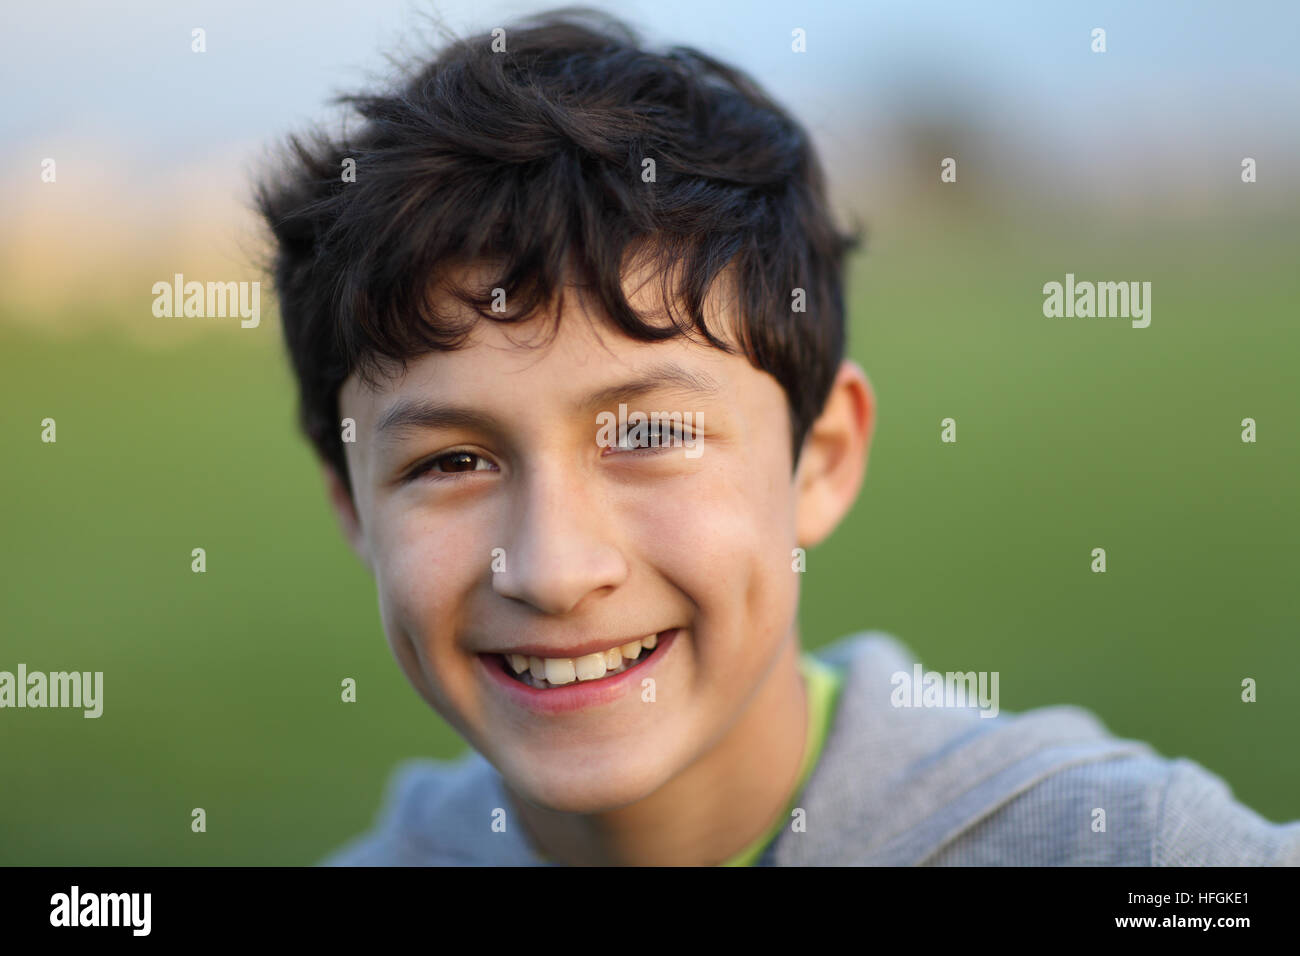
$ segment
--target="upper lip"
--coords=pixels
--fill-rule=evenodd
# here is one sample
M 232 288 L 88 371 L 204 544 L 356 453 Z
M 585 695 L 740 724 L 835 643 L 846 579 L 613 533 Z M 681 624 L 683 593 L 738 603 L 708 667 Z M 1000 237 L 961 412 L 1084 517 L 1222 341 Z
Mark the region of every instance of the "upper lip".
M 593 640 L 560 648 L 540 643 L 522 644 L 490 652 L 503 655 L 518 655 L 532 657 L 557 659 L 582 657 L 590 654 L 601 653 L 634 641 L 639 641 L 646 637 L 665 633 L 661 630 L 656 632 L 647 631 L 638 635 L 612 639 L 606 638 Z

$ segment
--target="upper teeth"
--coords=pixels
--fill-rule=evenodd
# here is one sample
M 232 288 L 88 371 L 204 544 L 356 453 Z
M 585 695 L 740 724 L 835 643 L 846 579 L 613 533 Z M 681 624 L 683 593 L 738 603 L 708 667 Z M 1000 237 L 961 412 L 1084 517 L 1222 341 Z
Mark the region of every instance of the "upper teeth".
M 561 685 L 576 681 L 584 681 L 600 679 L 610 671 L 622 669 L 625 662 L 636 659 L 644 649 L 651 650 L 657 645 L 657 634 L 652 634 L 644 638 L 602 651 L 575 658 L 544 658 L 515 654 L 507 655 L 510 666 L 516 674 L 522 674 L 526 669 L 537 681 L 544 680 L 551 685 Z

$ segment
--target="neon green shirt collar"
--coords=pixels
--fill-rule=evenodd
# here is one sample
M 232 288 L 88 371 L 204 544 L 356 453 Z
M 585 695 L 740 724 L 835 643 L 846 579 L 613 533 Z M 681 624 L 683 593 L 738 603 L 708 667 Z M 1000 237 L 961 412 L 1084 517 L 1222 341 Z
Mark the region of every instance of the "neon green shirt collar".
M 809 714 L 807 738 L 796 785 L 785 811 L 773 821 L 770 827 L 748 846 L 721 865 L 726 866 L 752 866 L 787 824 L 807 781 L 821 754 L 841 683 L 841 673 L 805 651 L 800 658 L 800 669 L 806 683 Z

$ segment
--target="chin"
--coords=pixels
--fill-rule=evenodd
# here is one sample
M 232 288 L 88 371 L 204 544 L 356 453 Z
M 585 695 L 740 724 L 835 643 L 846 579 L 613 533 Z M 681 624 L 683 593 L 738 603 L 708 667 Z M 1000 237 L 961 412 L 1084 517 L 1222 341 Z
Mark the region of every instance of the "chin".
M 588 766 L 578 770 L 537 767 L 532 760 L 506 778 L 516 792 L 536 806 L 561 813 L 596 814 L 616 810 L 634 803 L 652 794 L 664 781 L 666 775 L 651 772 L 652 768 L 641 765 L 609 766 Z

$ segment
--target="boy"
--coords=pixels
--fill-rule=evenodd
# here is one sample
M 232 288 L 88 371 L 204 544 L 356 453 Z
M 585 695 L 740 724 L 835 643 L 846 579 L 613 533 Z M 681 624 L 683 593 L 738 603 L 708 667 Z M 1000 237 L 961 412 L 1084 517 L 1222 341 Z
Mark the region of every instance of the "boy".
M 911 656 L 887 634 L 860 634 L 814 656 L 800 651 L 794 554 L 823 540 L 849 510 L 862 483 L 876 404 L 865 374 L 844 356 L 843 256 L 857 241 L 831 224 L 819 165 L 805 132 L 742 74 L 694 50 L 648 53 L 626 27 L 602 15 L 570 10 L 452 45 L 393 94 L 347 98 L 368 121 L 352 139 L 295 141 L 292 163 L 258 195 L 277 244 L 275 272 L 289 353 L 299 382 L 303 427 L 322 459 L 331 501 L 349 542 L 375 577 L 386 639 L 413 688 L 473 746 L 455 765 L 415 760 L 394 777 L 377 829 L 329 859 L 340 864 L 1263 864 L 1300 862 L 1300 823 L 1273 825 L 1235 802 L 1223 784 L 1198 766 L 1113 737 L 1087 712 L 1057 707 L 1012 717 L 964 707 L 900 707 L 897 675 L 913 671 Z

